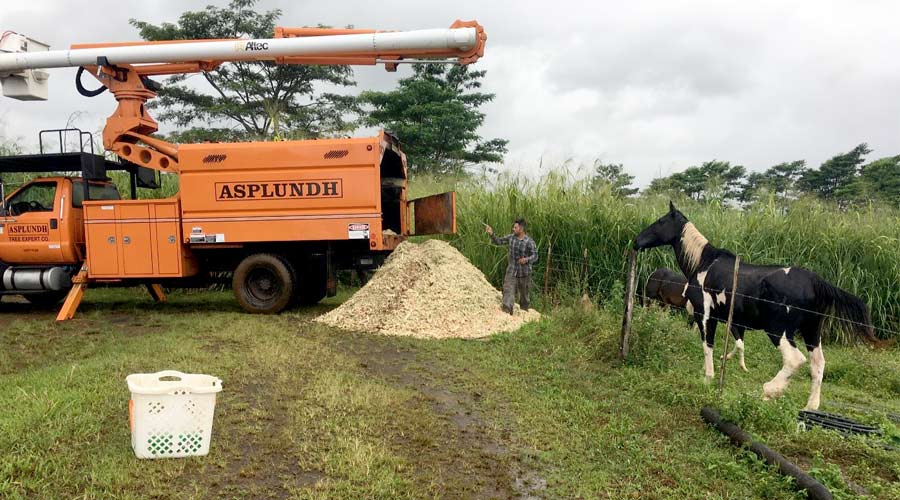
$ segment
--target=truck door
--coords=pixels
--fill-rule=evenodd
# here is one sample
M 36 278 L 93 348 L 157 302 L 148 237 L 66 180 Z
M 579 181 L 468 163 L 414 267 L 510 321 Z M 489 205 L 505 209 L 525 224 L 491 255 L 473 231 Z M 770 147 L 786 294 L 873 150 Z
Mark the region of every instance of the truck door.
M 58 180 L 38 180 L 24 186 L 12 194 L 6 201 L 7 214 L 0 218 L 0 259 L 9 264 L 32 263 L 63 263 L 59 228 L 62 204 Z
M 414 227 L 409 229 L 409 235 L 452 234 L 456 234 L 456 192 L 447 192 L 416 199 L 407 202 L 407 206 L 412 208 L 413 213 Z

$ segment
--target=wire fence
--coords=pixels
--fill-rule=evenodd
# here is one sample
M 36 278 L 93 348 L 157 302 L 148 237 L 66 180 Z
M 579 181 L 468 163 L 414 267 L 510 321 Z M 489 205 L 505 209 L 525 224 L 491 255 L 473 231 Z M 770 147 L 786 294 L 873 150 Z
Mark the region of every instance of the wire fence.
M 544 300 L 558 303 L 564 293 L 589 294 L 593 295 L 600 292 L 599 287 L 591 287 L 591 279 L 598 276 L 615 277 L 615 281 L 624 283 L 628 275 L 627 262 L 623 254 L 622 265 L 615 268 L 591 262 L 589 252 L 583 251 L 581 255 L 574 255 L 559 251 L 554 253 L 550 246 L 549 261 L 541 264 L 535 276 L 535 287 L 540 289 Z M 875 331 L 880 332 L 891 338 L 900 338 L 900 330 L 865 324 L 832 314 L 814 310 L 786 302 L 768 299 L 735 291 L 733 295 L 746 299 L 797 310 L 846 325 L 865 327 L 871 326 Z M 634 291 L 635 297 L 642 298 L 648 280 L 652 271 L 638 259 L 636 278 L 638 283 Z M 658 282 L 689 288 L 698 289 L 702 292 L 716 294 L 723 292 L 729 295 L 733 292 L 727 289 L 715 290 L 695 284 L 674 281 L 654 278 Z M 900 325 L 900 318 L 887 313 L 882 313 L 878 316 L 885 322 Z M 731 321 L 733 325 L 752 330 L 757 328 Z M 724 323 L 728 318 L 720 318 L 710 315 L 710 318 Z M 507 257 L 496 260 L 496 267 L 501 266 Z M 501 248 L 486 242 L 480 245 L 487 247 Z M 548 256 L 539 252 L 539 263 Z M 606 290 L 607 293 L 615 293 L 615 290 Z M 687 311 L 683 306 L 678 308 Z

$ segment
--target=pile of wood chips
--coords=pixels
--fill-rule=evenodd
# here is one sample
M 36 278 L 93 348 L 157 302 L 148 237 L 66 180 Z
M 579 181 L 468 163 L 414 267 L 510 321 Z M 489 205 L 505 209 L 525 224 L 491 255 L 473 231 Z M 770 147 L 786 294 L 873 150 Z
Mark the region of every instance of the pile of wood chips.
M 367 284 L 341 306 L 315 320 L 342 329 L 373 333 L 424 338 L 477 338 L 517 329 L 524 323 L 538 319 L 540 315 L 535 310 L 521 311 L 517 305 L 513 316 L 501 311 L 501 293 L 490 284 L 482 273 L 457 250 L 443 240 L 429 240 L 420 244 L 402 242 Z

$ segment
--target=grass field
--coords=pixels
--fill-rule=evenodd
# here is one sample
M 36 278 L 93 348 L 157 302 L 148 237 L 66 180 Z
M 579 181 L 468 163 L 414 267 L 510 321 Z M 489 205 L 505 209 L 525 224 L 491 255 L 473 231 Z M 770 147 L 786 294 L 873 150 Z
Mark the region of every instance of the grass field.
M 0 498 L 802 498 L 788 481 L 702 424 L 698 408 L 709 403 L 824 481 L 840 499 L 864 490 L 879 498 L 900 498 L 900 452 L 883 449 L 885 445 L 900 447 L 900 431 L 887 414 L 900 412 L 900 362 L 896 351 L 875 352 L 861 347 L 829 347 L 822 407 L 884 427 L 882 439 L 846 439 L 825 431 L 797 432 L 794 417 L 808 396 L 809 372 L 800 370 L 783 400 L 761 402 L 761 385 L 781 367 L 778 354 L 762 335 L 747 335 L 747 373 L 739 373 L 732 363 L 723 399 L 702 382 L 702 355 L 698 340 L 680 316 L 654 310 L 637 312 L 632 358 L 624 367 L 615 359 L 619 314 L 616 304 L 589 314 L 563 306 L 519 331 L 480 341 L 435 341 L 380 337 L 336 331 L 310 322 L 312 317 L 338 304 L 347 291 L 315 308 L 270 317 L 241 314 L 229 292 L 174 293 L 166 304 L 154 304 L 138 290 L 90 290 L 76 320 L 57 326 L 50 312 L 38 313 L 6 300 L 0 309 Z M 171 368 L 220 376 L 225 382 L 217 406 L 211 453 L 203 458 L 139 461 L 130 450 L 125 375 Z M 871 408 L 865 411 L 849 409 L 839 403 Z

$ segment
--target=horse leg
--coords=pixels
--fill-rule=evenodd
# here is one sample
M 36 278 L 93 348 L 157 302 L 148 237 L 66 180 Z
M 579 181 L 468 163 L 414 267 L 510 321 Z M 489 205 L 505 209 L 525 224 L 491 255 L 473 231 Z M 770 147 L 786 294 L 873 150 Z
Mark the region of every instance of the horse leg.
M 731 332 L 735 340 L 734 346 L 731 352 L 726 355 L 723 355 L 723 359 L 731 359 L 737 353 L 739 364 L 743 371 L 748 371 L 748 370 L 745 364 L 744 355 L 744 343 L 743 338 L 745 329 L 736 325 L 732 325 Z
M 704 366 L 705 382 L 710 383 L 714 376 L 713 351 L 717 322 L 715 319 L 700 320 L 699 326 L 701 333 L 702 344 L 704 352 Z
M 820 403 L 821 388 L 824 372 L 825 364 L 825 360 L 822 348 L 819 326 L 818 324 L 812 324 L 802 330 L 804 339 L 810 358 L 811 389 L 809 398 L 805 410 L 818 410 Z
M 778 348 L 782 354 L 783 365 L 781 370 L 776 374 L 774 378 L 763 386 L 764 396 L 764 400 L 780 397 L 786 389 L 790 378 L 799 366 L 806 362 L 806 358 L 799 350 L 794 343 L 793 338 L 793 332 L 788 333 L 786 330 L 779 339 Z

